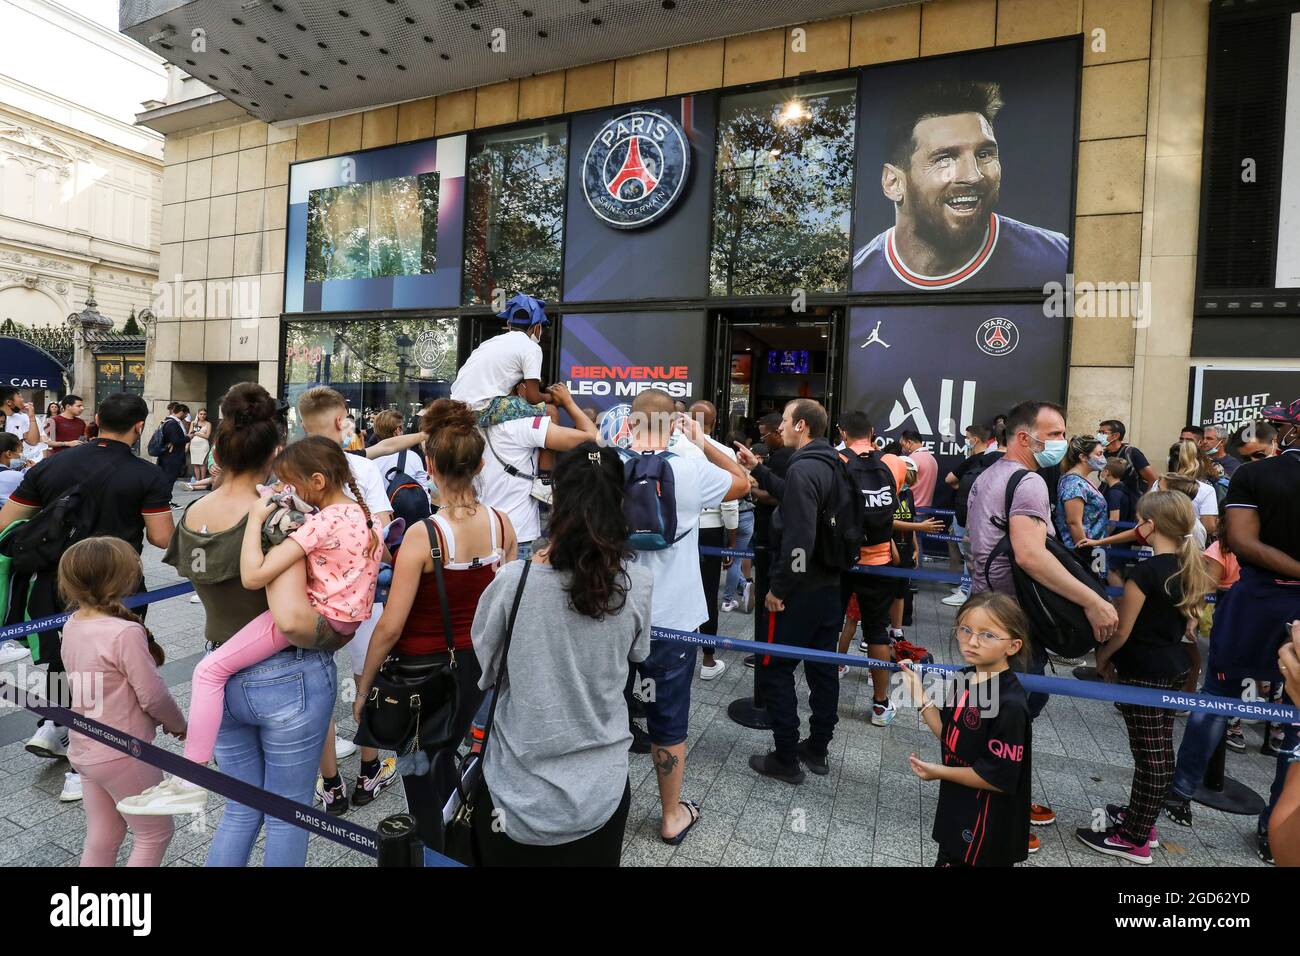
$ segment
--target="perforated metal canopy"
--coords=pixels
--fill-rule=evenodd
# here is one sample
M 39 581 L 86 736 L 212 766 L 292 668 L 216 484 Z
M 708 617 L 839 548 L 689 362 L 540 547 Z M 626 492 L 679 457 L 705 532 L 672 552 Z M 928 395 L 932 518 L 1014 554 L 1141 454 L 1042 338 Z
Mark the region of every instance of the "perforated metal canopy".
M 897 4 L 900 0 L 187 0 L 120 0 L 120 29 L 264 121 L 274 122 L 393 103 L 704 40 L 818 20 Z

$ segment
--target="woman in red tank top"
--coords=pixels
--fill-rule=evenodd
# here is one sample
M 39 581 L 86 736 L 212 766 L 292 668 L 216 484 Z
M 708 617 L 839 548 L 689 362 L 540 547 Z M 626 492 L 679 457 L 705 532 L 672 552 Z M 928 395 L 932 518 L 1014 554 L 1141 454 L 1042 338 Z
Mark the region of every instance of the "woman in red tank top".
M 384 611 L 372 636 L 354 708 L 357 717 L 381 666 L 391 655 L 399 668 L 411 676 L 444 664 L 454 656 L 459 694 L 453 742 L 442 749 L 420 749 L 397 758 L 411 812 L 424 845 L 439 851 L 442 846 L 442 809 L 456 786 L 456 750 L 485 694 L 477 686 L 482 673 L 469 636 L 480 597 L 502 564 L 515 559 L 517 540 L 508 517 L 478 501 L 472 483 L 482 466 L 484 439 L 467 404 L 440 398 L 425 411 L 422 422 L 429 471 L 443 502 L 437 515 L 408 528 L 394 564 L 393 579 Z M 448 632 L 439 595 L 431 548 L 434 541 L 441 552 L 450 628 Z

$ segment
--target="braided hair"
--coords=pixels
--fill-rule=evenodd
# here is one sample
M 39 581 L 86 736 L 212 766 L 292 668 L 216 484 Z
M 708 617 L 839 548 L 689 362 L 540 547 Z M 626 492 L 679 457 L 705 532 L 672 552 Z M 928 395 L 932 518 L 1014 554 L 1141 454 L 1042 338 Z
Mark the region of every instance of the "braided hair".
M 273 463 L 275 475 L 296 485 L 299 496 L 303 495 L 307 478 L 315 474 L 323 475 L 326 483 L 325 497 L 347 488 L 363 512 L 372 543 L 371 551 L 377 554 L 381 551 L 380 538 L 374 527 L 373 516 L 352 474 L 346 455 L 338 443 L 322 436 L 312 436 L 290 444 L 282 450 Z
M 140 617 L 126 607 L 122 599 L 143 589 L 143 574 L 140 559 L 132 547 L 120 538 L 101 536 L 85 539 L 72 545 L 61 557 L 58 568 L 58 589 L 71 610 L 86 609 L 140 625 L 144 629 L 149 651 L 156 665 L 161 666 L 165 661 L 165 653 Z

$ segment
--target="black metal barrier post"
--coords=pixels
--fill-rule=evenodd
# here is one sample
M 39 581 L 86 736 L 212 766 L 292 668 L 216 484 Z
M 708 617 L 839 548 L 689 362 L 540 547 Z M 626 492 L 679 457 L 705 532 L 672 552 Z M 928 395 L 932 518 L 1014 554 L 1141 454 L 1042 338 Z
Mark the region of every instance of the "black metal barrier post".
M 1207 767 L 1203 782 L 1191 799 L 1198 803 L 1230 814 L 1257 816 L 1265 810 L 1265 801 L 1255 792 L 1241 783 L 1227 776 L 1225 772 L 1226 752 L 1226 734 L 1220 741 Z
M 408 813 L 399 813 L 381 820 L 376 829 L 377 838 L 377 866 L 382 867 L 424 867 L 424 847 L 417 834 L 415 819 Z
M 756 654 L 753 671 L 753 686 L 751 696 L 734 699 L 728 706 L 728 716 L 734 722 L 747 728 L 759 730 L 771 730 L 772 724 L 763 701 L 760 679 L 761 656 Z M 766 643 L 769 617 L 765 605 L 768 583 L 766 563 L 757 556 L 753 559 L 754 583 L 754 642 Z M 757 552 L 762 547 L 756 545 L 753 549 Z

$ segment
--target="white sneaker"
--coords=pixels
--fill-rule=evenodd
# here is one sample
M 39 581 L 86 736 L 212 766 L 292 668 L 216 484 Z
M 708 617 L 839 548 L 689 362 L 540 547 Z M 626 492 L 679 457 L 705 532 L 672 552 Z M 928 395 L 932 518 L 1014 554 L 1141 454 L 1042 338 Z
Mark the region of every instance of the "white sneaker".
M 849 670 L 849 665 L 839 665 L 837 669 L 838 678 L 842 680 L 848 674 Z
M 941 599 L 940 603 L 947 606 L 956 607 L 962 606 L 968 599 L 969 595 L 965 592 L 958 589 L 949 595 Z
M 82 784 L 79 773 L 73 772 L 66 772 L 62 790 L 58 799 L 63 802 L 74 802 L 81 801 L 83 797 Z
M 879 704 L 873 703 L 870 720 L 873 725 L 882 727 L 887 726 L 893 721 L 897 713 L 896 707 L 892 700 L 883 706 Z
M 741 601 L 741 608 L 744 613 L 753 613 L 755 605 L 755 587 L 753 582 L 747 580 L 742 584 Z
M 191 596 L 188 603 L 195 604 L 200 604 L 201 602 L 200 596 L 196 593 Z
M 6 665 L 28 659 L 30 655 L 30 650 L 26 645 L 14 640 L 5 640 L 0 645 L 0 666 Z
M 725 613 L 735 612 L 740 607 L 740 603 L 738 600 L 728 599 L 724 599 L 720 606 L 720 610 Z
M 352 741 L 339 737 L 335 737 L 335 755 L 337 760 L 342 760 L 347 758 L 354 754 L 357 750 L 356 744 Z
M 48 759 L 57 759 L 66 757 L 68 742 L 68 731 L 46 720 L 38 729 L 25 746 L 26 750 L 34 755 Z
M 716 658 L 712 667 L 706 665 L 701 667 L 700 675 L 701 679 L 706 681 L 715 679 L 720 676 L 726 669 L 726 663 Z
M 125 798 L 117 803 L 116 808 L 121 813 L 131 815 L 143 815 L 160 816 L 202 813 L 206 806 L 208 793 L 205 789 L 178 776 L 170 776 L 161 783 L 144 791 L 139 795 Z

